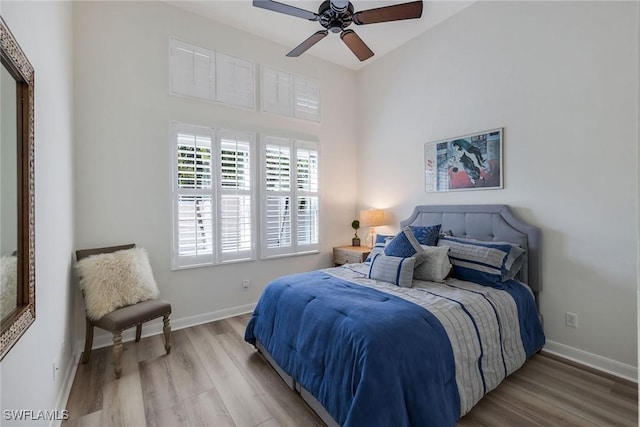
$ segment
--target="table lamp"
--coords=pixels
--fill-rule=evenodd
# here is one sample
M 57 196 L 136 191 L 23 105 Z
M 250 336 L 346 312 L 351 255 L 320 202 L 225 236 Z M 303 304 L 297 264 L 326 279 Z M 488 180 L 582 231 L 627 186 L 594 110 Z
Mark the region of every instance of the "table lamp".
M 379 209 L 371 209 L 367 210 L 362 210 L 360 213 L 360 225 L 363 227 L 370 227 L 369 232 L 367 239 L 367 243 L 369 247 L 373 247 L 375 241 L 374 239 L 375 231 L 374 227 L 383 225 L 385 224 L 384 215 L 384 211 Z

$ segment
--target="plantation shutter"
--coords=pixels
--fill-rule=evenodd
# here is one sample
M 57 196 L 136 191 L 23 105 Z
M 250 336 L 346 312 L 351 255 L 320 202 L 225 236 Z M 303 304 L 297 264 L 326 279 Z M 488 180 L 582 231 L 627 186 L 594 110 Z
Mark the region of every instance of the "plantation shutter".
M 287 138 L 264 137 L 263 142 L 263 215 L 263 232 L 262 247 L 264 256 L 270 256 L 289 253 L 293 252 L 292 223 L 292 185 L 291 181 L 292 177 L 291 164 L 292 156 L 290 142 Z
M 320 121 L 320 85 L 318 81 L 296 75 L 294 77 L 294 116 L 300 118 L 316 121 Z
M 289 139 L 265 136 L 262 140 L 262 186 L 263 190 L 262 203 L 262 257 L 265 258 L 319 250 L 318 150 L 317 144 L 293 141 Z
M 261 98 L 262 102 L 262 111 L 288 116 L 293 116 L 292 102 L 293 98 L 293 78 L 292 74 L 269 67 L 263 65 L 262 70 L 262 94 Z
M 253 196 L 253 172 L 252 172 L 254 136 L 248 133 L 225 131 L 218 131 L 219 147 L 220 182 L 219 191 L 219 214 L 220 258 L 221 262 L 236 260 L 246 260 L 255 258 L 254 237 Z
M 215 238 L 213 230 L 212 166 L 212 142 L 214 138 L 213 130 L 194 126 L 173 124 L 172 129 L 172 140 L 174 144 L 174 247 L 173 268 L 213 263 L 214 258 Z
M 217 100 L 224 103 L 249 108 L 255 108 L 254 79 L 254 63 L 250 61 L 217 52 L 216 53 L 216 74 L 217 72 L 216 84 Z
M 296 141 L 297 189 L 296 201 L 297 211 L 297 242 L 299 251 L 306 251 L 314 249 L 319 249 L 319 224 L 318 193 L 318 152 L 316 144 L 304 142 Z
M 215 55 L 214 51 L 171 38 L 170 41 L 170 66 L 171 86 L 170 90 L 172 94 L 180 95 L 184 95 L 213 100 L 215 99 Z

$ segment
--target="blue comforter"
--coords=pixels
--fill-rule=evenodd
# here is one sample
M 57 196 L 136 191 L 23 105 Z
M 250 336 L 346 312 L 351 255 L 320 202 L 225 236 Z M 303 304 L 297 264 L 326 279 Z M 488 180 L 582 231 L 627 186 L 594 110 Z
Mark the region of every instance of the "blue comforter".
M 456 368 L 451 343 L 440 321 L 425 308 L 399 297 L 340 279 L 320 271 L 281 277 L 267 286 L 246 329 L 245 340 L 253 344 L 259 340 L 282 369 L 315 396 L 336 421 L 343 426 L 454 426 L 460 415 L 460 402 L 456 380 Z M 528 356 L 538 349 L 544 341 L 521 321 L 523 343 Z M 530 307 L 533 300 L 516 291 L 514 298 L 519 306 L 521 299 Z

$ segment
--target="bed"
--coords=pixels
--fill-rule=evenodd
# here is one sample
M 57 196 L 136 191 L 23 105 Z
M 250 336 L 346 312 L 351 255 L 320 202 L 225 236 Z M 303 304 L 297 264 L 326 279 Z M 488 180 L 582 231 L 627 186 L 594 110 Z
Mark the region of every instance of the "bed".
M 430 206 L 416 206 L 410 218 L 400 222 L 401 231 L 367 262 L 282 277 L 272 282 L 265 288 L 246 330 L 245 340 L 257 348 L 292 389 L 296 390 L 329 426 L 452 426 L 482 398 L 544 345 L 544 335 L 536 303 L 541 287 L 539 272 L 539 242 L 537 229 L 518 220 L 506 205 L 462 205 Z M 413 270 L 417 257 L 387 257 L 383 252 L 399 239 L 414 234 L 403 230 L 430 230 L 435 227 L 439 232 L 438 246 L 443 246 L 453 266 L 451 275 L 441 282 L 410 279 L 410 284 L 402 283 L 400 275 Z M 484 260 L 472 268 L 468 264 L 466 250 L 493 254 L 497 264 Z M 517 254 L 521 265 L 515 277 L 505 277 L 508 253 Z M 398 264 L 396 280 L 385 272 L 381 281 L 376 269 L 384 261 Z

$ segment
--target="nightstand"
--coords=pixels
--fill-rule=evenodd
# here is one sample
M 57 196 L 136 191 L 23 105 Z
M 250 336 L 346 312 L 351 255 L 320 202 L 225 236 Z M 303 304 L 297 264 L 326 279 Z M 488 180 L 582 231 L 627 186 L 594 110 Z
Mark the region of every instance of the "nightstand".
M 338 247 L 333 247 L 333 257 L 334 265 L 337 266 L 350 263 L 360 263 L 365 261 L 371 250 L 371 248 L 364 246 L 342 246 Z

